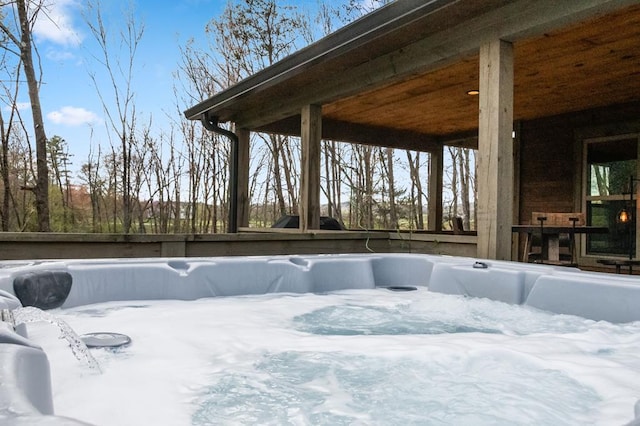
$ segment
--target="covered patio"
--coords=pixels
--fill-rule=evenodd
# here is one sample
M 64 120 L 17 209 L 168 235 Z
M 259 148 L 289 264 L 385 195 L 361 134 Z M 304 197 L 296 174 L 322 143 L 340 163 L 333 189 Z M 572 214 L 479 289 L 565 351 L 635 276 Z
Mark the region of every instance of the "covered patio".
M 531 1 L 519 0 L 397 0 L 185 111 L 186 118 L 202 121 L 207 129 L 230 136 L 236 149 L 232 197 L 232 224 L 235 229 L 248 225 L 249 132 L 266 132 L 300 136 L 302 142 L 300 231 L 319 229 L 320 219 L 320 143 L 323 139 L 418 150 L 430 153 L 432 162 L 429 178 L 429 231 L 442 230 L 443 147 L 449 145 L 478 149 L 477 257 L 493 259 L 523 259 L 524 242 L 511 226 L 532 224 L 532 212 L 576 212 L 584 214 L 588 226 L 607 227 L 608 234 L 581 235 L 577 240 L 578 265 L 590 267 L 603 258 L 637 258 L 637 221 L 623 226 L 615 221 L 618 210 L 628 205 L 636 217 L 635 184 L 628 188 L 629 176 L 638 177 L 637 153 L 640 142 L 640 2 L 627 0 Z M 221 128 L 219 124 L 233 122 L 233 133 Z

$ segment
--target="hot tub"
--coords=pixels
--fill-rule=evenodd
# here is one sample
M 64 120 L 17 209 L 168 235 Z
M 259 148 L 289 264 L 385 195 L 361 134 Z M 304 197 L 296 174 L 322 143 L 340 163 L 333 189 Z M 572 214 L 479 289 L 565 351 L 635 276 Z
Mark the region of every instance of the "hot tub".
M 636 278 L 538 265 L 429 255 L 341 255 L 0 262 L 0 307 L 3 313 L 0 334 L 0 417 L 18 424 L 44 419 L 54 424 L 130 424 L 155 418 L 154 424 L 255 424 L 388 424 L 393 422 L 435 424 L 555 423 L 562 418 L 566 424 L 623 424 L 634 420 L 634 403 L 640 393 L 640 359 L 634 356 L 640 344 L 640 281 Z M 96 351 L 103 375 L 80 366 L 64 367 L 56 348 L 42 350 L 55 343 L 41 325 L 14 324 L 12 318 L 25 305 L 40 306 L 65 319 L 80 333 L 112 331 L 130 334 L 134 342 L 128 348 Z M 183 393 L 157 393 L 157 401 L 139 400 L 125 419 L 107 415 L 118 404 L 125 405 L 145 390 L 132 385 L 130 393 L 117 386 L 117 376 L 133 375 L 146 368 L 148 374 L 132 382 L 148 382 L 151 389 L 184 387 Z M 85 395 L 100 395 L 92 407 L 105 413 L 97 416 L 71 409 Z M 190 414 L 159 410 L 184 394 L 189 395 Z M 179 385 L 155 382 L 159 377 L 180 377 Z M 532 391 L 532 382 L 548 384 Z M 572 417 L 556 407 L 541 408 L 561 404 Z

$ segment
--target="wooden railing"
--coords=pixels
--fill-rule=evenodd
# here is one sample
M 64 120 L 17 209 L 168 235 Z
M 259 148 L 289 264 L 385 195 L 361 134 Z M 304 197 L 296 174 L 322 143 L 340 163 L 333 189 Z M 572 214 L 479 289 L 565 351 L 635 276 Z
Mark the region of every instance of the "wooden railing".
M 0 260 L 83 258 L 185 257 L 297 254 L 359 253 L 424 253 L 469 256 L 476 256 L 476 236 L 463 235 L 370 231 L 320 231 L 301 233 L 296 230 L 260 230 L 248 228 L 237 234 L 132 234 L 126 235 L 116 234 L 0 233 Z

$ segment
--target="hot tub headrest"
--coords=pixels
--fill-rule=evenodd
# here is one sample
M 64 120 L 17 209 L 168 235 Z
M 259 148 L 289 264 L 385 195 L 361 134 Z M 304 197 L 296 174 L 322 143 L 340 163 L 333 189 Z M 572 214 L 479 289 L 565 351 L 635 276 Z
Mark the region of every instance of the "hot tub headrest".
M 14 292 L 23 306 L 33 306 L 42 309 L 53 309 L 59 307 L 64 303 L 70 292 L 72 283 L 72 278 L 69 272 L 40 270 L 38 271 L 25 273 L 15 277 L 13 283 Z

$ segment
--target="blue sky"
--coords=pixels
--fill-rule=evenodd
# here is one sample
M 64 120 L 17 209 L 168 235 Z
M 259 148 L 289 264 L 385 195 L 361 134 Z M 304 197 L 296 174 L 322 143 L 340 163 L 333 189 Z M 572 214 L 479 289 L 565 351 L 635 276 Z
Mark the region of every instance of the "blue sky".
M 82 17 L 83 2 L 74 0 L 57 0 L 51 3 L 49 15 L 56 24 L 47 19 L 40 20 L 35 29 L 35 39 L 42 59 L 43 83 L 40 93 L 47 137 L 57 135 L 66 140 L 74 157 L 73 162 L 77 168 L 88 159 L 89 146 L 106 145 L 105 119 L 101 101 L 90 77 L 90 72 L 98 72 L 98 79 L 103 70 L 91 56 L 102 54 Z M 137 18 L 144 24 L 144 33 L 135 60 L 134 88 L 136 99 L 136 108 L 142 120 L 147 120 L 152 113 L 154 123 L 158 126 L 167 119 L 166 114 L 176 114 L 172 76 L 180 59 L 180 48 L 189 38 L 204 39 L 204 28 L 208 21 L 219 14 L 226 4 L 226 0 L 140 0 L 135 5 Z M 103 5 L 104 19 L 108 30 L 114 34 L 121 30 L 124 24 L 122 8 L 127 6 L 127 1 L 106 1 Z M 112 94 L 109 80 L 101 78 L 100 87 L 108 97 Z M 28 101 L 26 91 L 23 91 L 24 102 Z

